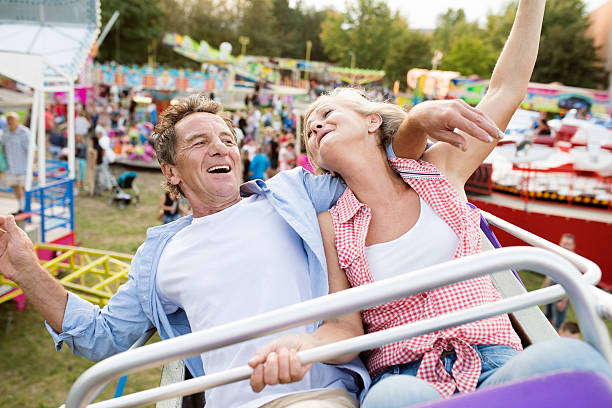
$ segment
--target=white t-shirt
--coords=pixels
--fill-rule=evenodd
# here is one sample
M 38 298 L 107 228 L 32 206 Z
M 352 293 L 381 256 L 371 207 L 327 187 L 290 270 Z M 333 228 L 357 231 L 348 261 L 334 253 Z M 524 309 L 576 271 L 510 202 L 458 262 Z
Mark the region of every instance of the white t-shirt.
M 76 117 L 75 122 L 75 133 L 80 134 L 84 136 L 88 133 L 87 132 L 91 126 L 90 122 L 83 116 L 78 116 Z
M 243 150 L 248 152 L 249 161 L 252 161 L 256 154 L 257 147 L 258 146 L 254 145 L 245 144 L 242 148 Z
M 301 239 L 263 196 L 252 196 L 216 214 L 194 219 L 191 225 L 178 232 L 167 244 L 161 256 L 156 281 L 157 291 L 167 313 L 172 313 L 180 307 L 185 311 L 194 332 L 255 315 L 307 300 L 312 297 L 306 256 Z M 247 380 L 219 387 L 206 391 L 206 407 L 256 407 L 287 394 L 321 389 L 342 387 L 341 379 L 350 383 L 350 375 L 331 365 L 315 364 L 302 381 L 294 383 L 267 387 L 260 393 L 253 393 Z M 313 332 L 315 326 L 309 325 L 202 353 L 204 372 L 211 374 L 246 364 L 256 350 L 285 333 Z
M 369 246 L 365 248 L 366 257 L 372 278 L 377 281 L 444 262 L 452 260 L 458 246 L 458 237 L 454 232 L 434 211 L 421 197 L 420 202 L 421 208 L 419 218 L 414 226 L 407 232 L 394 240 Z

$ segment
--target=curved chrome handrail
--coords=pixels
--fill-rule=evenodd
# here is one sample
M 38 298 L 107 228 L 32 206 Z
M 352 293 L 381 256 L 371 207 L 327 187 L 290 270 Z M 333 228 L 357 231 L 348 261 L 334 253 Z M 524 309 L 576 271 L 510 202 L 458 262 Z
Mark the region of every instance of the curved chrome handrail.
M 188 357 L 202 352 L 278 331 L 283 329 L 356 311 L 393 299 L 409 296 L 438 287 L 513 267 L 546 274 L 565 287 L 580 320 L 585 339 L 599 350 L 612 363 L 612 349 L 608 334 L 589 300 L 590 292 L 586 284 L 598 279 L 601 273 L 597 265 L 589 261 L 577 264 L 586 275 L 582 276 L 567 260 L 546 250 L 526 247 L 511 247 L 458 259 L 371 284 L 357 287 L 249 318 L 150 345 L 111 357 L 91 367 L 76 380 L 65 403 L 68 408 L 80 408 L 86 405 L 94 390 L 104 383 L 125 374 L 167 362 Z M 452 326 L 557 300 L 566 295 L 562 287 L 555 286 L 507 298 L 500 301 L 391 329 L 300 352 L 299 356 L 303 363 L 326 360 L 344 354 L 365 350 L 401 339 Z M 93 404 L 91 407 L 129 407 L 191 393 L 250 377 L 251 367 L 244 366 L 218 373 Z

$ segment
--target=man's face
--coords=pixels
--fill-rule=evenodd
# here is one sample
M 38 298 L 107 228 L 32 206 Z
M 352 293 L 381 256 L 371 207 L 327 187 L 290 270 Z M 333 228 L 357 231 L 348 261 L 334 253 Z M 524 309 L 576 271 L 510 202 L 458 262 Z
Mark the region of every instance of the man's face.
M 197 112 L 189 115 L 182 119 L 175 125 L 176 141 L 176 165 L 167 165 L 164 173 L 171 183 L 179 186 L 191 203 L 198 202 L 213 209 L 239 198 L 239 187 L 241 180 L 240 153 L 233 135 L 227 125 L 221 117 L 210 113 Z
M 17 128 L 19 124 L 19 122 L 17 118 L 15 116 L 11 115 L 9 116 L 7 116 L 7 122 L 8 126 L 11 131 L 15 131 Z
M 573 252 L 575 249 L 575 243 L 574 239 L 571 238 L 566 236 L 563 236 L 560 241 L 559 246 L 560 246 L 568 250 Z

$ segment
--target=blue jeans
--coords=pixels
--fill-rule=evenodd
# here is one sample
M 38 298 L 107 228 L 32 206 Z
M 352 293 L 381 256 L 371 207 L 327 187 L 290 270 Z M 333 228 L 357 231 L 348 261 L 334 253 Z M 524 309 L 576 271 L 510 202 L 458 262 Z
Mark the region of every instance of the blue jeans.
M 558 338 L 530 346 L 520 353 L 510 347 L 497 345 L 485 345 L 473 346 L 481 358 L 482 368 L 477 387 L 486 387 L 548 373 L 566 370 L 593 370 L 612 378 L 612 369 L 605 359 L 596 350 L 586 343 L 578 340 L 566 338 Z M 389 367 L 376 377 L 367 393 L 362 394 L 362 408 L 404 407 L 419 403 L 441 399 L 441 395 L 428 383 L 415 377 L 421 360 L 410 363 Z M 449 375 L 456 358 L 456 354 L 452 353 L 442 359 L 443 364 Z
M 174 221 L 180 218 L 180 214 L 178 213 L 174 215 L 163 215 L 162 220 L 163 224 L 166 224 Z

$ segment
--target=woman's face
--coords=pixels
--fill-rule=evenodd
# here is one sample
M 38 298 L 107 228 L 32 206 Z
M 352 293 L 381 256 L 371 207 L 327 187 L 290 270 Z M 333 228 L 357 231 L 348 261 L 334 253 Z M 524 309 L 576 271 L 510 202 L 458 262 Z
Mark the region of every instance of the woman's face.
M 347 148 L 368 135 L 369 129 L 369 118 L 360 114 L 352 109 L 328 99 L 315 109 L 308 118 L 305 126 L 306 132 L 306 143 L 314 161 L 323 168 L 332 171 L 339 171 L 333 166 L 339 156 L 347 154 Z

